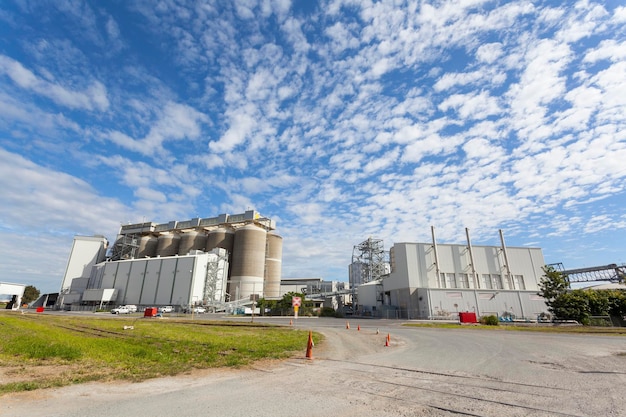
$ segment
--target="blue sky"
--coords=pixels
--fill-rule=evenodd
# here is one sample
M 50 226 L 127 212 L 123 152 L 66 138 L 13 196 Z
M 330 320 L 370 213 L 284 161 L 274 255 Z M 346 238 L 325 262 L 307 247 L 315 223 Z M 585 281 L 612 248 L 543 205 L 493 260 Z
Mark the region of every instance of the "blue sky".
M 58 291 L 74 235 L 103 234 L 113 241 L 121 223 L 146 221 L 163 222 L 255 210 L 275 220 L 284 239 L 283 276 L 346 281 L 353 246 L 370 237 L 384 240 L 386 250 L 396 242 L 429 242 L 432 224 L 441 243 L 465 243 L 465 228 L 470 228 L 473 244 L 499 244 L 498 229 L 503 229 L 507 245 L 543 247 L 546 263 L 562 262 L 567 269 L 626 262 L 626 7 L 622 1 L 564 3 L 547 1 L 290 1 L 286 0 L 196 1 L 156 1 L 6 0 L 0 8 L 0 280 L 32 284 L 45 291 Z

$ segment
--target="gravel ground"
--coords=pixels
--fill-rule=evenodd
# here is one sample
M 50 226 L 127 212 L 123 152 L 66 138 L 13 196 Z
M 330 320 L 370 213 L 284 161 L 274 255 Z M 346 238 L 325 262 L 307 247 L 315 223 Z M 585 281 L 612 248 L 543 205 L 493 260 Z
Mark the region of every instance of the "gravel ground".
M 313 347 L 313 360 L 307 360 L 303 354 L 286 361 L 258 363 L 248 369 L 202 371 L 176 377 L 156 379 L 138 383 L 93 383 L 41 391 L 0 396 L 0 416 L 27 415 L 31 417 L 136 416 L 347 416 L 522 416 L 626 416 L 626 400 L 622 392 L 626 381 L 626 338 L 496 331 L 407 328 L 390 321 L 355 321 L 348 330 L 343 320 L 301 320 L 297 325 L 321 332 L 327 337 L 323 345 Z M 388 333 L 391 346 L 384 346 Z

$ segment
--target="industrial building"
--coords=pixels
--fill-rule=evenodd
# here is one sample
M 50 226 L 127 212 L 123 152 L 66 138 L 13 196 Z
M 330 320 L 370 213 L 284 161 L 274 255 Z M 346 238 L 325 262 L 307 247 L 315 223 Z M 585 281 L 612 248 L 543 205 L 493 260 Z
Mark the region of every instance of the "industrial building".
M 351 303 L 351 293 L 349 283 L 336 281 L 325 281 L 321 278 L 291 278 L 281 280 L 280 291 L 281 296 L 290 292 L 304 294 L 307 301 L 312 301 L 315 309 L 325 307 L 332 308 L 336 310 L 343 310 L 343 308 Z
M 495 315 L 504 319 L 536 319 L 539 314 L 548 310 L 545 301 L 538 293 L 538 285 L 543 275 L 544 260 L 541 248 L 519 247 L 506 247 L 502 231 L 500 231 L 501 246 L 472 246 L 467 228 L 467 244 L 437 244 L 435 237 L 435 231 L 432 227 L 432 243 L 397 243 L 389 250 L 391 273 L 358 286 L 358 313 L 380 317 L 412 319 L 441 319 L 458 320 L 460 312 L 471 312 L 476 316 Z
M 274 298 L 279 297 L 282 263 L 282 237 L 275 233 L 275 222 L 252 210 L 239 214 L 224 214 L 211 218 L 201 218 L 157 224 L 151 222 L 123 225 L 107 256 L 108 241 L 102 236 L 87 237 L 75 236 L 57 304 L 59 308 L 84 309 L 96 306 L 130 304 L 141 306 L 156 306 L 169 305 L 178 306 L 203 305 L 218 308 L 263 297 Z
M 5 309 L 16 310 L 21 306 L 21 301 L 25 291 L 26 285 L 4 282 L 0 282 L 0 296 L 3 296 L 7 298 L 7 304 Z

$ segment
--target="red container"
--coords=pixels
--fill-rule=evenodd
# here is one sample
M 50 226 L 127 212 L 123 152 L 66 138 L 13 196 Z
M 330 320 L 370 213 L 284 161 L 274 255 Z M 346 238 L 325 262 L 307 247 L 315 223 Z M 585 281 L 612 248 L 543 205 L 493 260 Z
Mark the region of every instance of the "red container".
M 36 310 L 37 313 L 41 313 L 44 312 L 44 307 L 37 307 Z
M 144 317 L 154 317 L 157 315 L 158 311 L 158 309 L 154 307 L 149 307 L 144 310 Z
M 477 323 L 476 313 L 472 312 L 459 312 L 459 319 L 461 323 Z

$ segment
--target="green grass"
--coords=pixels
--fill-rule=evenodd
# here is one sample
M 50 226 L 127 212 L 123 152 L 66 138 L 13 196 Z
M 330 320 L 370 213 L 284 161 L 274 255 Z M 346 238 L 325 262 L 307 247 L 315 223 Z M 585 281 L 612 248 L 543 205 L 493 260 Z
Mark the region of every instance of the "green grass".
M 221 322 L 161 320 L 137 318 L 86 318 L 10 313 L 1 313 L 0 318 L 0 369 L 8 378 L 0 377 L 0 393 L 39 389 L 97 380 L 105 381 L 119 379 L 138 381 L 155 377 L 184 373 L 192 370 L 219 367 L 241 367 L 260 360 L 286 358 L 305 351 L 309 332 L 290 328 Z M 314 333 L 314 342 L 320 342 L 320 336 Z M 135 327 L 124 331 L 124 325 Z
M 533 332 L 556 333 L 566 333 L 589 334 L 609 335 L 626 336 L 626 327 L 603 327 L 581 326 L 558 326 L 536 325 L 526 325 L 502 324 L 497 326 L 476 324 L 466 325 L 468 324 L 440 323 L 405 323 L 404 326 L 411 327 L 441 328 L 454 329 L 486 330 L 499 331 L 524 331 Z

